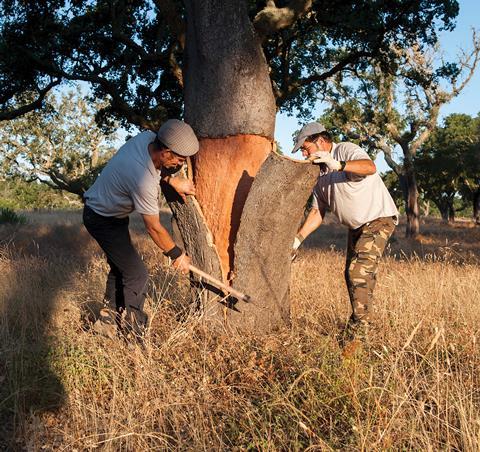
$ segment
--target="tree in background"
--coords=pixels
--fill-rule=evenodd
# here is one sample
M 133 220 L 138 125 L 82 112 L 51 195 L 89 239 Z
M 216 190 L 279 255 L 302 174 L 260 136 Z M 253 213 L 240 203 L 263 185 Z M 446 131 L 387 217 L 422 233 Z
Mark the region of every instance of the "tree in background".
M 475 119 L 473 139 L 468 151 L 465 156 L 465 176 L 460 187 L 460 193 L 463 198 L 470 201 L 472 206 L 473 216 L 477 225 L 480 225 L 480 114 Z
M 417 170 L 420 188 L 428 198 L 432 200 L 440 211 L 443 219 L 448 222 L 455 220 L 455 200 L 461 194 L 474 208 L 474 216 L 478 219 L 478 207 L 475 211 L 478 197 L 480 177 L 480 169 L 479 146 L 480 116 L 473 118 L 465 114 L 452 114 L 445 118 L 443 126 L 436 128 L 428 140 L 419 150 L 415 159 L 415 166 Z
M 69 92 L 57 97 L 51 93 L 46 96 L 47 108 L 40 112 L 32 111 L 16 119 L 0 122 L 0 144 L 2 148 L 2 154 L 0 158 L 1 168 L 5 176 L 19 176 L 28 182 L 40 182 L 54 189 L 67 191 L 82 197 L 114 150 L 110 143 L 116 136 L 106 133 L 95 123 L 95 112 L 103 105 L 99 103 L 90 104 L 78 90 Z
M 44 184 L 40 183 L 29 183 L 18 177 L 9 177 L 7 178 L 0 178 L 0 208 L 5 208 L 14 210 L 51 209 L 78 209 L 82 204 L 78 196 L 59 190 L 53 190 Z
M 391 48 L 408 48 L 417 42 L 421 45 L 435 43 L 437 27 L 451 29 L 459 8 L 456 0 L 399 0 L 391 2 L 345 0 L 323 1 L 301 0 L 282 1 L 196 0 L 73 1 L 61 0 L 39 2 L 31 0 L 26 2 L 3 1 L 1 5 L 0 76 L 0 119 L 9 118 L 37 107 L 51 86 L 70 80 L 80 80 L 90 83 L 96 97 L 110 100 L 96 117 L 103 122 L 113 118 L 155 131 L 167 117 L 183 116 L 200 138 L 200 150 L 192 164 L 198 204 L 190 200 L 177 218 L 188 251 L 197 265 L 257 296 L 266 309 L 245 309 L 240 317 L 242 323 L 251 321 L 254 329 L 271 328 L 288 310 L 289 250 L 310 189 L 293 173 L 299 169 L 284 169 L 285 161 L 271 159 L 276 110 L 292 111 L 297 108 L 304 117 L 331 77 L 343 71 L 364 69 L 374 57 L 386 67 L 398 58 Z M 26 91 L 37 93 L 35 99 L 17 108 L 12 108 L 11 99 Z M 274 185 L 280 170 L 288 173 L 303 189 L 285 183 Z M 265 167 L 260 178 L 256 174 L 265 161 Z M 272 206 L 268 199 L 274 200 L 277 208 L 269 210 Z
M 440 108 L 460 93 L 472 77 L 480 58 L 480 40 L 474 31 L 472 50 L 467 54 L 463 53 L 456 63 L 443 63 L 436 69 L 436 62 L 439 57 L 438 47 L 432 46 L 425 51 L 419 44 L 409 48 L 392 48 L 397 55 L 397 65 L 394 71 L 380 63 L 374 64 L 365 71 L 355 71 L 348 78 L 338 74 L 327 97 L 331 105 L 324 118 L 326 123 L 337 127 L 348 138 L 353 138 L 369 148 L 372 154 L 383 151 L 387 163 L 397 175 L 403 192 L 407 218 L 406 237 L 415 237 L 419 231 L 419 197 L 415 164 L 415 157 L 418 151 L 431 135 L 437 124 Z M 397 145 L 402 151 L 401 163 L 394 160 L 394 150 Z

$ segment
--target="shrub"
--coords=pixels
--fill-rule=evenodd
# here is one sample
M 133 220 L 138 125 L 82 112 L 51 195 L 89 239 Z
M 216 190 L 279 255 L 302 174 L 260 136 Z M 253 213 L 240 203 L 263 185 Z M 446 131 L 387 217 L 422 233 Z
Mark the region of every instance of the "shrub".
M 26 216 L 22 214 L 18 214 L 13 210 L 11 208 L 5 207 L 0 207 L 0 224 L 25 224 L 27 221 Z

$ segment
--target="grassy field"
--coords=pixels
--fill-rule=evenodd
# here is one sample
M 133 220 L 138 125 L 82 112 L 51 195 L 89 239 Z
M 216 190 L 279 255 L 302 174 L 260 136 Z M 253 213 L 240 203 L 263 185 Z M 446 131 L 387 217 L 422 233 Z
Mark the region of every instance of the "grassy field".
M 404 240 L 401 226 L 395 234 L 379 271 L 376 293 L 377 326 L 368 345 L 354 350 L 341 350 L 335 337 L 350 313 L 343 277 L 345 229 L 327 221 L 304 245 L 298 261 L 294 263 L 292 285 L 293 329 L 269 336 L 259 337 L 212 334 L 202 320 L 190 315 L 181 279 L 165 268 L 164 258 L 143 231 L 138 219 L 132 223 L 133 236 L 152 274 L 148 308 L 154 321 L 145 351 L 138 348 L 127 349 L 123 343 L 96 336 L 90 329 L 90 322 L 102 298 L 107 267 L 97 247 L 83 228 L 79 212 L 41 213 L 28 214 L 28 225 L 0 227 L 0 450 L 111 451 L 178 450 L 480 450 L 480 266 L 480 229 L 466 220 L 447 226 L 432 218 L 422 225 L 422 235 L 413 244 Z

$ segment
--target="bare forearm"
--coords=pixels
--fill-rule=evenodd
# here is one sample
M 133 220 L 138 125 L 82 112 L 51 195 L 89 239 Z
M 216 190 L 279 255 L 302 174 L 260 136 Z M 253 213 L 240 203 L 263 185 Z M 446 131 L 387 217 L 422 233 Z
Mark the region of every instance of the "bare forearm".
M 167 183 L 181 196 L 184 201 L 186 201 L 186 195 L 194 195 L 196 194 L 195 190 L 195 186 L 192 180 L 182 177 L 172 177 L 171 175 L 162 177 L 162 181 Z
M 147 231 L 156 245 L 163 251 L 165 255 L 169 257 L 171 265 L 177 270 L 183 274 L 187 274 L 190 270 L 191 259 L 181 249 L 177 247 L 167 230 L 161 223 L 158 215 L 142 215 Z
M 160 223 L 159 215 L 142 215 L 146 229 L 152 239 L 157 246 L 163 251 L 169 251 L 176 245 L 165 227 Z
M 323 215 L 318 208 L 312 208 L 302 226 L 298 232 L 298 234 L 305 238 L 318 228 L 321 224 L 323 220 Z
M 352 173 L 357 175 L 364 176 L 371 175 L 376 172 L 376 167 L 374 162 L 365 158 L 364 160 L 353 160 L 347 161 L 343 170 L 343 171 Z
M 163 252 L 168 251 L 172 249 L 175 245 L 175 243 L 166 229 L 160 224 L 153 227 L 147 227 L 147 231 L 154 242 Z

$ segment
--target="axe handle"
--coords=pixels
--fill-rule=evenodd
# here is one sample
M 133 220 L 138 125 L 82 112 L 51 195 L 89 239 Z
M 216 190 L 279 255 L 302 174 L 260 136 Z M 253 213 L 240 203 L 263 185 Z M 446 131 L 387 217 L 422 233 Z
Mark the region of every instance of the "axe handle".
M 190 271 L 194 273 L 203 278 L 218 288 L 223 290 L 229 293 L 238 299 L 248 302 L 251 301 L 251 297 L 225 284 L 221 281 L 208 274 L 194 266 L 190 264 L 189 267 Z

